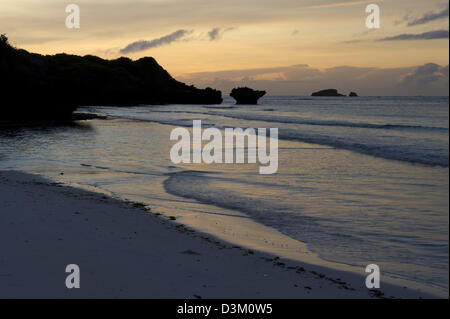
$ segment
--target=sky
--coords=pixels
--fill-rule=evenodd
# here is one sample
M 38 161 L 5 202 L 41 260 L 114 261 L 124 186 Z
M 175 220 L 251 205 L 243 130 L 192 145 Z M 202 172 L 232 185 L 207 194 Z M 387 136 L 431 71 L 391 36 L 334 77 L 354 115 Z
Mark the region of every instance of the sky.
M 135 59 L 146 56 L 152 56 L 177 79 L 201 87 L 211 86 L 228 93 L 232 87 L 246 85 L 265 90 L 272 95 L 308 95 L 313 91 L 325 88 L 336 88 L 345 93 L 355 91 L 362 95 L 448 95 L 449 13 L 448 0 L 386 0 L 382 1 L 344 0 L 110 0 L 0 0 L 0 33 L 6 33 L 13 45 L 33 52 L 45 54 L 64 53 L 83 55 L 90 54 L 110 59 L 125 56 Z M 66 28 L 66 6 L 72 2 L 80 7 L 80 29 Z M 367 4 L 377 4 L 380 9 L 380 29 L 366 28 Z

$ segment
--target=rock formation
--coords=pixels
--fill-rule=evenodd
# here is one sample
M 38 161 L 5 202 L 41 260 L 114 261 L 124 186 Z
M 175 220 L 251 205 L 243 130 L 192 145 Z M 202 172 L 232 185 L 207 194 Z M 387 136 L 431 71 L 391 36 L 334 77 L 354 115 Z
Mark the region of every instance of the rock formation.
M 82 56 L 64 54 L 48 55 L 32 54 L 24 50 L 16 49 L 10 45 L 5 35 L 0 35 L 0 78 L 1 98 L 0 109 L 3 119 L 68 119 L 79 105 L 108 105 L 119 106 L 149 104 L 220 104 L 222 100 L 221 92 L 210 88 L 204 89 L 199 89 L 177 81 L 152 58 L 147 57 L 134 61 L 124 57 L 113 60 L 106 60 L 92 55 Z
M 257 103 L 259 99 L 260 98 L 266 94 L 266 91 L 259 91 L 246 87 L 242 87 L 244 88 L 235 88 L 231 91 L 230 96 L 234 98 L 236 100 L 236 104 L 257 104 Z

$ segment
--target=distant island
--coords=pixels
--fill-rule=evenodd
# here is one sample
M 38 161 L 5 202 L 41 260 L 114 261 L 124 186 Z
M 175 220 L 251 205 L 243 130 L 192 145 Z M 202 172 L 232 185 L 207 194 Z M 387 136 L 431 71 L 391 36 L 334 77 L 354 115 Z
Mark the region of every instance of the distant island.
M 340 97 L 345 96 L 345 95 L 338 93 L 339 92 L 335 89 L 326 89 L 324 90 L 318 91 L 311 94 L 311 96 L 318 96 L 335 97 Z
M 220 91 L 209 88 L 200 89 L 187 85 L 176 80 L 151 57 L 147 57 L 134 61 L 124 57 L 113 60 L 106 60 L 92 55 L 82 56 L 64 54 L 48 55 L 33 54 L 21 49 L 16 49 L 9 44 L 8 39 L 5 35 L 0 35 L 0 53 L 1 115 L 1 119 L 64 119 L 69 118 L 79 105 L 100 105 L 127 106 L 143 104 L 222 104 L 222 95 Z
M 311 94 L 311 96 L 326 97 L 343 97 L 347 95 L 340 94 L 337 89 L 326 89 L 324 90 L 318 91 Z M 354 92 L 350 92 L 349 97 L 355 97 L 359 96 Z
M 258 100 L 266 94 L 266 91 L 259 91 L 246 87 L 242 87 L 240 88 L 235 88 L 231 91 L 230 96 L 234 98 L 236 100 L 236 104 L 257 104 Z

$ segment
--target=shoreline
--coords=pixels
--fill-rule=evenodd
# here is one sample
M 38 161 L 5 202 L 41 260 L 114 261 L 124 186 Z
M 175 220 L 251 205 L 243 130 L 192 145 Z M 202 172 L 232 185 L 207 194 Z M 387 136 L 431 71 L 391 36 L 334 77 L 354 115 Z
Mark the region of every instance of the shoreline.
M 259 223 L 243 213 L 235 212 L 234 215 L 221 216 L 192 213 L 179 213 L 175 215 L 177 221 L 200 232 L 213 236 L 222 241 L 236 245 L 244 246 L 252 250 L 262 252 L 288 260 L 302 264 L 314 269 L 316 268 L 325 273 L 332 273 L 337 277 L 341 277 L 340 272 L 348 273 L 362 278 L 361 283 L 366 275 L 364 267 L 331 261 L 324 258 L 309 248 L 307 243 L 294 239 L 274 228 Z M 446 297 L 445 292 L 438 287 L 430 286 L 420 282 L 397 276 L 387 275 L 382 273 L 382 285 L 388 284 L 400 287 L 406 287 L 412 290 L 421 291 L 439 297 Z M 236 222 L 236 216 L 241 220 Z M 171 214 L 163 214 L 167 217 Z
M 0 171 L 0 187 L 3 223 L 0 235 L 3 253 L 0 260 L 0 298 L 224 298 L 284 298 L 291 299 L 314 298 L 434 298 L 438 296 L 382 282 L 381 290 L 370 291 L 364 286 L 365 277 L 353 273 L 275 256 L 271 254 L 233 245 L 214 236 L 196 231 L 151 210 L 143 204 L 116 199 L 100 194 L 55 183 L 42 177 L 14 171 Z M 65 265 L 77 263 L 81 271 L 81 289 L 68 290 L 65 286 Z
M 74 112 L 71 116 L 65 119 L 32 120 L 28 119 L 14 119 L 0 120 L 0 129 L 5 128 L 11 128 L 34 127 L 46 126 L 50 127 L 54 126 L 75 125 L 80 121 L 101 120 L 107 120 L 109 117 L 93 113 L 79 112 Z

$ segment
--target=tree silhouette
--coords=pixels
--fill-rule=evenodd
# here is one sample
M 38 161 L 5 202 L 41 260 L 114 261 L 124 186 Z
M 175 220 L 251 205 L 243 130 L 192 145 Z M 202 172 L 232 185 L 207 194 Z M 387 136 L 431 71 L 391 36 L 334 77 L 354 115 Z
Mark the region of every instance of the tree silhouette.
M 177 81 L 151 57 L 147 57 L 134 61 L 124 57 L 113 60 L 106 60 L 92 55 L 80 56 L 66 54 L 46 55 L 32 54 L 26 51 L 14 48 L 9 44 L 7 36 L 2 34 L 0 38 L 0 88 L 2 92 L 0 108 L 0 119 L 9 118 L 52 119 L 69 118 L 78 105 L 113 105 L 117 106 L 147 104 L 220 104 L 222 100 L 221 92 L 210 88 L 204 89 L 199 89 Z

